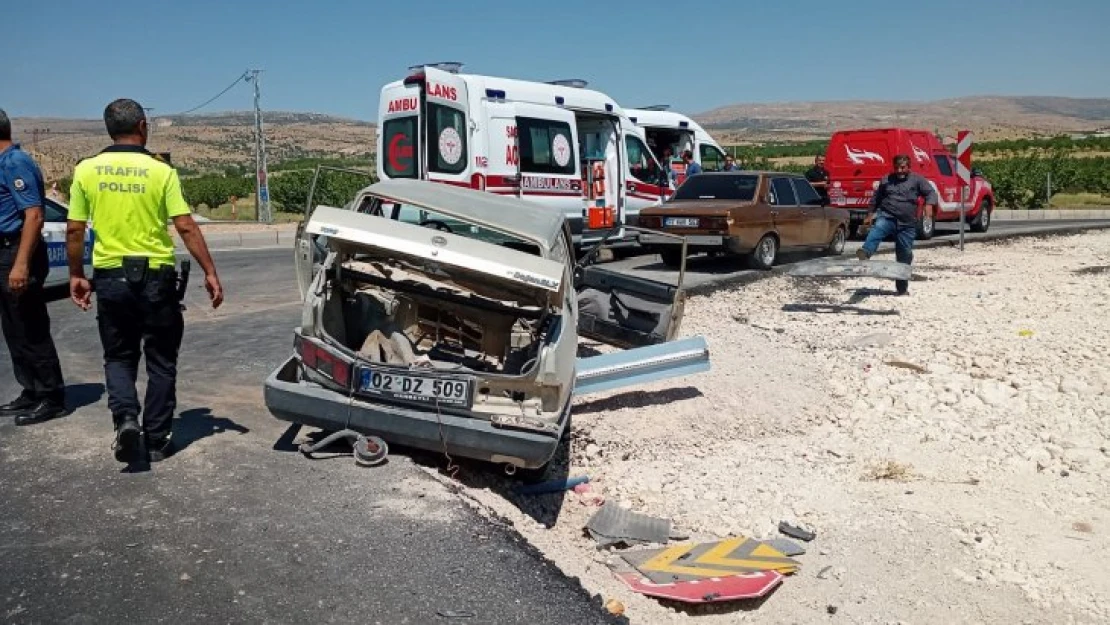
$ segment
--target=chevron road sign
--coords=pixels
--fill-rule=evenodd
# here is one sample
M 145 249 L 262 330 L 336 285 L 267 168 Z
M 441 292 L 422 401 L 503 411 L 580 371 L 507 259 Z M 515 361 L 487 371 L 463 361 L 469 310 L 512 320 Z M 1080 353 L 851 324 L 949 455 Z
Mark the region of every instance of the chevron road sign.
M 962 252 L 964 248 L 964 238 L 966 215 L 966 201 L 970 194 L 971 176 L 972 133 L 966 130 L 958 131 L 957 152 L 957 173 L 960 180 L 960 230 L 959 247 Z
M 767 571 L 789 574 L 797 571 L 800 566 L 800 562 L 785 555 L 764 542 L 743 537 L 733 537 L 721 541 L 706 543 L 687 543 L 659 549 L 631 551 L 622 554 L 622 558 L 653 583 L 660 584 L 725 577 Z
M 958 133 L 957 154 L 957 172 L 963 186 L 970 186 L 971 179 L 972 132 L 965 130 Z

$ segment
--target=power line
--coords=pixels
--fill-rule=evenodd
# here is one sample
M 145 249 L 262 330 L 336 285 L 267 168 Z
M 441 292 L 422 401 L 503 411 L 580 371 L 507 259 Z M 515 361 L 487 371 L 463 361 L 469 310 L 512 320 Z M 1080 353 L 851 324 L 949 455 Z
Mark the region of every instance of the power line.
M 245 72 L 239 76 L 228 86 L 216 95 L 203 103 L 190 109 L 176 114 L 177 115 L 185 115 L 196 111 L 210 104 L 225 94 L 240 82 L 248 78 L 248 72 Z

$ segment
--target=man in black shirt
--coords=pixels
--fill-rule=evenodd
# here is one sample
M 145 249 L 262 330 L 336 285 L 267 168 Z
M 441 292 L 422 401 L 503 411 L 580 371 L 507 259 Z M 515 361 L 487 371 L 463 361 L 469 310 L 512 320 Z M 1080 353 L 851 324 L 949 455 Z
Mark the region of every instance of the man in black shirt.
M 829 175 L 825 167 L 825 155 L 816 155 L 814 161 L 814 166 L 805 172 L 805 177 L 811 184 L 822 196 L 827 198 L 827 184 Z
M 895 237 L 896 261 L 908 265 L 912 264 L 914 242 L 916 238 L 918 200 L 924 197 L 925 211 L 934 211 L 939 200 L 936 191 L 924 177 L 910 171 L 910 158 L 906 155 L 897 155 L 894 159 L 894 171 L 883 179 L 873 196 L 870 211 L 876 213 L 874 222 L 863 245 L 857 252 L 859 260 L 867 260 L 874 254 L 882 241 L 891 236 Z M 906 295 L 908 291 L 908 281 L 898 280 L 895 285 L 899 295 Z

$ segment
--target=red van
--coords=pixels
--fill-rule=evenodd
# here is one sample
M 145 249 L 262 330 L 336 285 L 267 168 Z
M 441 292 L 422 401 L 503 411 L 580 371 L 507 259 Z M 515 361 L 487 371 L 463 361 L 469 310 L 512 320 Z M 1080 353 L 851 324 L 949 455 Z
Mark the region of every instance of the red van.
M 826 168 L 829 174 L 828 191 L 830 205 L 848 209 L 850 213 L 850 233 L 856 236 L 867 214 L 873 193 L 882 178 L 891 172 L 894 155 L 904 154 L 910 157 L 913 171 L 925 177 L 936 189 L 939 200 L 936 214 L 927 216 L 919 206 L 918 239 L 930 239 L 933 235 L 935 222 L 959 222 L 961 189 L 956 169 L 956 160 L 937 137 L 930 131 L 900 128 L 840 130 L 832 136 L 826 152 Z M 990 182 L 980 176 L 972 177 L 972 185 L 967 197 L 966 218 L 972 231 L 987 232 L 995 203 Z

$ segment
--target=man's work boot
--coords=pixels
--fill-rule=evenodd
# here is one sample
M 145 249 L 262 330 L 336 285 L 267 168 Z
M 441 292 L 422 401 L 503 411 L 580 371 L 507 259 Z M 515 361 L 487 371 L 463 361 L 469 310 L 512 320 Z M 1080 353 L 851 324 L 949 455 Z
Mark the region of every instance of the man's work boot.
M 15 425 L 20 426 L 24 426 L 36 424 L 48 421 L 66 414 L 66 410 L 65 406 L 52 399 L 45 399 L 35 403 L 33 407 L 28 411 L 15 417 Z
M 122 462 L 130 462 L 137 459 L 142 434 L 136 417 L 131 415 L 121 418 L 117 426 L 115 441 L 113 445 L 114 454 L 117 461 Z
M 146 442 L 148 452 L 149 462 L 156 463 L 163 461 L 172 455 L 175 450 L 172 440 L 168 437 L 157 439 L 148 437 Z
M 869 256 L 865 250 L 862 247 L 856 250 L 856 256 L 859 261 L 864 261 L 869 260 Z
M 5 404 L 0 407 L 0 416 L 17 416 L 28 412 L 39 403 L 32 397 L 24 393 L 14 400 Z

